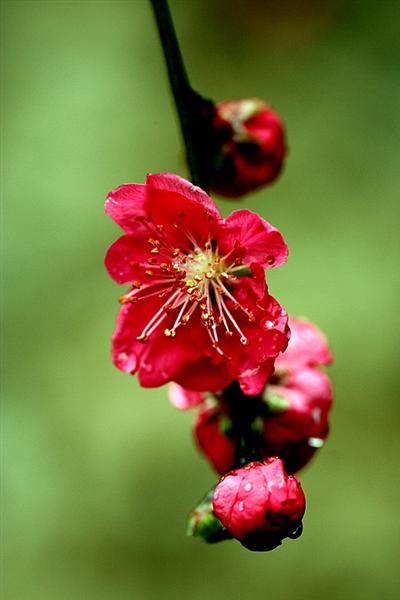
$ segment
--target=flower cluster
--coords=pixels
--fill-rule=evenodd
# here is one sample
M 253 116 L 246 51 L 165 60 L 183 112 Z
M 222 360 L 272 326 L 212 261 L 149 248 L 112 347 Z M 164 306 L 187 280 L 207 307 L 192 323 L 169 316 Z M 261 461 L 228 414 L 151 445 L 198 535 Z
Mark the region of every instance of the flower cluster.
M 142 387 L 155 387 L 170 382 L 170 400 L 180 410 L 198 407 L 193 431 L 196 444 L 221 478 L 191 513 L 187 532 L 211 543 L 234 538 L 249 550 L 272 550 L 286 538 L 296 538 L 301 534 L 305 503 L 304 493 L 294 474 L 308 463 L 328 435 L 328 417 L 332 402 L 332 386 L 323 368 L 331 362 L 331 354 L 326 339 L 316 326 L 303 319 L 289 319 L 286 311 L 269 292 L 264 272 L 286 262 L 288 249 L 279 230 L 250 210 L 236 210 L 225 219 L 205 191 L 176 175 L 165 174 L 148 175 L 145 184 L 123 184 L 108 194 L 105 210 L 124 232 L 108 249 L 105 262 L 109 274 L 118 284 L 127 286 L 118 300 L 121 304 L 112 341 L 112 362 L 123 371 L 137 376 Z M 245 101 L 227 101 L 215 106 L 213 114 L 215 161 L 210 177 L 211 189 L 235 198 L 273 180 L 280 171 L 286 151 L 282 123 L 263 101 L 250 99 Z
M 320 367 L 329 364 L 332 359 L 330 350 L 325 337 L 316 326 L 305 320 L 289 319 L 291 337 L 286 351 L 275 360 L 275 372 L 270 376 L 267 384 L 258 396 L 245 399 L 251 408 L 250 417 L 251 421 L 252 443 L 256 445 L 261 458 L 277 455 L 284 461 L 286 471 L 293 474 L 306 465 L 326 438 L 329 430 L 328 417 L 332 402 L 332 388 L 329 377 Z M 230 389 L 212 394 L 186 390 L 175 384 L 170 387 L 170 398 L 173 405 L 182 411 L 198 406 L 199 410 L 193 428 L 194 437 L 199 449 L 207 458 L 217 473 L 222 475 L 234 467 L 236 454 L 235 436 L 232 427 L 232 404 L 229 397 L 231 393 Z M 237 389 L 236 393 L 239 397 L 242 393 Z

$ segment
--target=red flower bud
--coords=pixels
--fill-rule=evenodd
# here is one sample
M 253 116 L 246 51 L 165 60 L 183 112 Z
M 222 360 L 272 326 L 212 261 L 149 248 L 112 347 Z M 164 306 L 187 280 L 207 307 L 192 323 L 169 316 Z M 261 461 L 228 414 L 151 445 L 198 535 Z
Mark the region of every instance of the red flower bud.
M 193 428 L 193 432 L 195 439 L 200 451 L 205 455 L 218 474 L 223 475 L 233 467 L 235 456 L 235 445 L 233 441 L 229 436 L 229 431 L 230 421 L 228 416 L 217 407 L 207 407 L 200 410 L 198 414 Z
M 283 125 L 277 114 L 262 100 L 254 98 L 225 101 L 215 105 L 214 129 L 216 149 L 214 163 L 211 170 L 210 188 L 221 195 L 234 198 L 241 196 L 275 180 L 281 170 L 282 164 L 286 154 L 286 149 Z
M 286 403 L 286 410 L 269 413 L 263 423 L 263 437 L 264 445 L 262 451 L 264 456 L 278 455 L 283 459 L 287 473 L 294 473 L 306 465 L 318 449 L 322 447 L 329 431 L 328 417 L 332 402 L 332 390 L 330 381 L 326 374 L 314 368 L 304 368 L 296 372 L 287 373 L 286 385 L 271 385 L 266 387 L 264 394 L 267 404 L 275 404 L 280 398 L 282 405 Z
M 301 534 L 302 525 L 301 521 L 305 510 L 305 498 L 299 482 L 294 476 L 288 476 L 284 470 L 282 460 L 276 457 L 268 458 L 264 463 L 253 462 L 240 469 L 233 470 L 221 479 L 215 490 L 213 498 L 213 509 L 215 514 L 220 520 L 223 526 L 248 549 L 262 551 L 270 550 L 278 546 L 285 537 L 297 537 Z

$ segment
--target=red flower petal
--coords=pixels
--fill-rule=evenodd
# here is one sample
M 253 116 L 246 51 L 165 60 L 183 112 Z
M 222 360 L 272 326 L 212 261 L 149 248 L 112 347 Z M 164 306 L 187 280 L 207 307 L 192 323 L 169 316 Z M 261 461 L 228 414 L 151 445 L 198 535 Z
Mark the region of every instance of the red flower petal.
M 187 251 L 193 247 L 193 243 L 201 247 L 208 241 L 210 230 L 210 222 L 216 218 L 221 218 L 211 199 L 201 190 L 192 186 L 193 190 L 198 190 L 184 196 L 184 192 L 191 184 L 176 176 L 148 175 L 146 186 L 146 211 L 155 225 L 162 228 L 173 247 L 177 247 Z M 208 197 L 208 202 L 198 200 L 198 195 L 202 200 L 204 196 Z
M 105 211 L 118 225 L 128 233 L 136 231 L 137 227 L 137 217 L 144 218 L 144 203 L 146 195 L 146 186 L 142 184 L 123 184 L 118 187 L 109 193 L 105 205 Z
M 172 338 L 166 337 L 163 333 L 163 331 L 155 332 L 154 337 L 148 345 L 148 351 L 145 357 L 145 364 L 140 365 L 139 372 L 139 380 L 142 386 L 147 387 L 157 387 L 169 381 L 174 381 L 181 383 L 180 376 L 190 371 L 194 363 L 209 350 L 209 345 L 208 338 L 200 322 L 193 320 L 186 325 L 181 327 L 177 332 L 176 337 Z M 197 385 L 193 385 L 190 379 L 188 389 L 196 389 Z M 169 316 L 166 320 L 166 327 L 168 327 L 168 319 L 174 320 Z M 196 338 L 196 345 L 192 342 Z
M 137 341 L 136 337 L 140 332 L 142 319 L 145 321 L 151 317 L 153 310 L 152 306 L 127 304 L 122 306 L 118 314 L 116 326 L 112 339 L 112 356 L 114 364 L 123 371 L 130 373 L 136 372 L 139 367 L 139 361 L 147 349 L 145 345 Z
M 169 388 L 168 393 L 170 401 L 174 407 L 180 410 L 187 410 L 192 408 L 202 403 L 205 399 L 205 394 L 198 391 L 188 390 L 179 385 L 175 383 L 172 383 Z
M 220 219 L 221 215 L 218 209 L 209 195 L 200 188 L 194 185 L 190 182 L 174 174 L 166 173 L 159 174 L 150 174 L 147 176 L 146 183 L 156 189 L 174 192 L 192 201 L 192 202 L 200 204 L 208 213 L 216 219 Z
M 253 262 L 258 263 L 264 268 L 281 265 L 286 261 L 288 254 L 287 246 L 280 232 L 274 227 L 262 218 L 248 210 L 237 210 L 232 213 L 224 222 L 220 230 L 220 235 L 218 238 L 219 247 L 223 253 L 227 253 L 237 243 L 246 250 L 243 259 L 248 264 Z
M 217 363 L 209 357 L 203 356 L 188 366 L 185 371 L 176 376 L 175 380 L 184 387 L 188 387 L 193 390 L 219 391 L 231 383 L 233 379 L 232 375 L 228 369 L 226 362 L 221 360 Z
M 144 249 L 146 249 L 149 234 L 148 230 L 142 231 L 138 230 L 133 234 L 126 234 L 117 239 L 109 248 L 105 257 L 105 265 L 110 275 L 117 283 L 121 284 L 132 283 L 135 279 L 141 282 L 146 281 L 145 271 L 150 266 L 144 262 Z

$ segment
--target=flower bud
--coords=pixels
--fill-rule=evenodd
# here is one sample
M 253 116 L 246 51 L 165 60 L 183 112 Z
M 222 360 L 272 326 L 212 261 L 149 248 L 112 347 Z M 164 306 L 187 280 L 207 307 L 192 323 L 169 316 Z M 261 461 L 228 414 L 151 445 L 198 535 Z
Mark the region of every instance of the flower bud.
M 268 385 L 264 391 L 263 396 L 268 405 L 277 405 L 280 398 L 282 407 L 286 402 L 286 409 L 268 413 L 263 422 L 263 447 L 262 452 L 264 456 L 279 455 L 284 462 L 286 471 L 290 473 L 294 473 L 306 465 L 315 453 L 323 444 L 329 432 L 329 426 L 328 417 L 332 402 L 332 393 L 330 381 L 326 374 L 316 369 L 305 368 L 298 372 L 287 375 L 287 385 Z
M 218 474 L 223 475 L 233 467 L 235 456 L 235 445 L 232 439 L 229 435 L 229 428 L 231 424 L 229 418 L 218 406 L 202 408 L 197 416 L 193 429 L 195 440 L 200 450 L 207 458 Z
M 282 164 L 286 154 L 286 149 L 283 125 L 277 114 L 262 100 L 254 98 L 224 101 L 215 106 L 214 129 L 214 141 L 215 149 L 214 160 L 211 170 L 210 188 L 217 193 L 228 197 L 237 198 L 275 180 L 281 170 Z
M 305 510 L 305 498 L 299 482 L 294 476 L 288 476 L 284 470 L 282 460 L 276 457 L 268 458 L 264 463 L 253 462 L 240 469 L 233 470 L 221 479 L 215 490 L 213 498 L 213 510 L 225 528 L 248 549 L 256 551 L 264 551 L 271 550 L 281 544 L 282 540 L 287 537 L 297 537 L 301 534 L 302 526 L 302 520 Z
M 303 319 L 290 319 L 291 337 L 286 351 L 275 362 L 276 371 L 261 394 L 268 408 L 268 412 L 264 420 L 263 435 L 264 446 L 262 450 L 263 456 L 279 455 L 283 459 L 287 473 L 294 473 L 306 465 L 315 453 L 323 444 L 329 432 L 329 424 L 328 419 L 333 397 L 332 385 L 326 373 L 320 370 L 320 366 L 329 364 L 333 359 L 327 340 L 321 331 L 313 324 Z

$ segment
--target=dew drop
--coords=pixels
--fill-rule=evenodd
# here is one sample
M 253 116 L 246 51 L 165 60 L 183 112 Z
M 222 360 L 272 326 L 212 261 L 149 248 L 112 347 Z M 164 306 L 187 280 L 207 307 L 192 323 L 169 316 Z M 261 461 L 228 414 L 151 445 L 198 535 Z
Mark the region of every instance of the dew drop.
M 296 539 L 300 537 L 301 536 L 303 531 L 303 526 L 301 521 L 288 535 L 288 537 L 292 539 Z
M 315 437 L 311 437 L 309 438 L 308 439 L 308 445 L 313 448 L 320 448 L 323 446 L 324 442 L 321 438 Z
M 270 265 L 274 264 L 275 262 L 275 257 L 271 255 L 267 257 L 266 262 Z
M 245 491 L 249 492 L 252 488 L 252 484 L 250 483 L 246 483 L 244 487 Z
M 238 505 L 238 509 L 241 513 L 244 510 L 245 506 L 244 502 L 242 501 L 240 501 Z
M 266 320 L 263 324 L 263 328 L 267 330 L 270 330 L 274 328 L 274 323 L 272 321 L 268 320 Z

